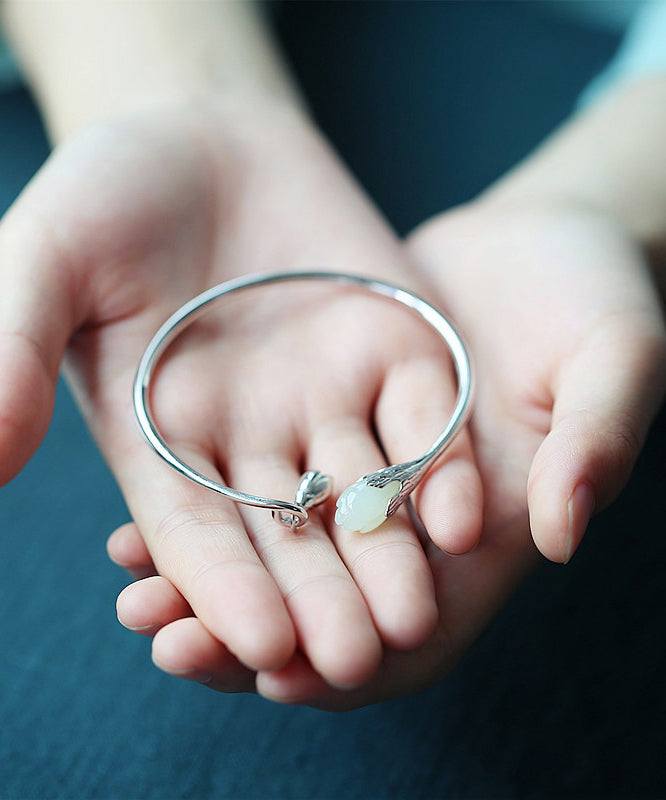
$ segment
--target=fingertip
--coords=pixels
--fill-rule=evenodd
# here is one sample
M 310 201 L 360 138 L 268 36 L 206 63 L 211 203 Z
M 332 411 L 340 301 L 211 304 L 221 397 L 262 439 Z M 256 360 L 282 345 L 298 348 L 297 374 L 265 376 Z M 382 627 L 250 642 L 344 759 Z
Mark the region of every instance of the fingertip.
M 106 547 L 109 559 L 136 578 L 143 578 L 155 574 L 155 569 L 152 558 L 142 537 L 135 523 L 130 522 L 121 526 L 111 533 L 107 540 Z
M 384 698 L 376 694 L 376 685 L 373 681 L 357 688 L 349 688 L 335 687 L 320 676 L 301 652 L 296 652 L 294 658 L 282 670 L 257 673 L 255 686 L 257 693 L 271 701 L 287 705 L 305 705 L 323 710 L 340 712 L 352 710 Z
M 378 636 L 375 641 L 365 643 L 364 653 L 357 653 L 354 658 L 350 658 L 348 654 L 337 654 L 337 658 L 329 658 L 325 675 L 321 676 L 331 687 L 343 690 L 349 690 L 358 688 L 363 685 L 373 677 L 381 664 L 383 650 Z
M 152 661 L 157 668 L 172 676 L 204 684 L 209 688 L 218 691 L 228 693 L 255 691 L 255 676 L 235 659 L 226 647 L 212 636 L 199 620 L 193 617 L 175 621 L 159 631 L 152 642 Z
M 263 671 L 258 673 L 256 677 L 256 690 L 264 698 L 278 703 L 288 705 L 305 704 L 322 694 L 330 690 L 329 686 L 314 670 L 302 653 L 296 652 L 293 658 L 282 669 L 271 671 Z
M 163 671 L 176 676 L 199 680 L 212 677 L 209 665 L 229 659 L 229 653 L 222 643 L 214 639 L 196 618 L 191 617 L 177 620 L 159 630 L 153 639 L 151 655 L 154 664 Z
M 359 699 L 363 695 L 356 686 L 352 687 L 336 686 L 322 678 L 312 666 L 304 654 L 298 651 L 284 668 L 275 671 L 259 672 L 256 677 L 256 690 L 263 698 L 285 705 L 306 705 L 327 710 L 349 710 L 363 704 Z
M 479 473 L 475 465 L 466 458 L 459 458 L 446 463 L 425 480 L 418 493 L 417 510 L 430 538 L 438 548 L 451 555 L 461 555 L 471 552 L 480 540 L 483 522 L 483 489 Z
M 596 506 L 596 493 L 590 481 L 579 476 L 572 466 L 565 463 L 551 448 L 554 439 L 546 439 L 534 460 L 527 487 L 529 522 L 534 543 L 543 556 L 552 562 L 565 564 L 569 562 L 580 544 Z
M 548 472 L 540 471 L 537 477 L 530 475 L 527 488 L 527 502 L 530 529 L 534 543 L 541 554 L 547 559 L 556 563 L 564 563 L 567 556 L 567 540 L 570 527 L 569 516 L 570 499 L 566 488 L 559 487 Z M 573 527 L 571 527 L 572 533 L 569 557 L 573 554 Z
M 607 457 L 603 456 L 606 441 L 603 436 L 596 435 L 585 415 L 576 414 L 562 420 L 551 430 L 534 457 L 527 483 L 527 496 L 530 528 L 535 545 L 545 558 L 556 563 L 568 563 L 580 545 L 592 515 L 598 506 L 597 480 L 604 480 Z
M 255 628 L 251 635 L 243 640 L 236 636 L 231 650 L 241 663 L 253 671 L 272 670 L 280 669 L 286 665 L 292 657 L 296 646 L 296 641 L 293 630 L 290 626 L 281 631 L 270 630 L 265 637 L 261 637 L 260 632 Z
M 116 602 L 116 611 L 119 622 L 131 631 L 150 636 L 163 627 L 178 619 L 191 616 L 191 610 L 187 602 L 171 583 L 161 576 L 153 576 L 135 582 L 126 587 L 119 595 Z
M 567 564 L 576 552 L 584 536 L 595 507 L 595 493 L 588 483 L 580 483 L 567 498 L 558 493 L 553 492 L 548 500 L 540 499 L 534 491 L 528 503 L 529 507 L 530 526 L 534 543 L 543 556 L 553 562 Z
M 51 377 L 30 342 L 17 334 L 2 333 L 0 337 L 0 373 L 3 377 L 0 387 L 0 485 L 4 485 L 18 474 L 28 461 L 44 438 L 52 416 L 55 397 L 55 379 Z
M 226 644 L 242 664 L 254 671 L 281 669 L 290 661 L 296 648 L 296 636 L 293 625 L 288 615 L 274 611 L 262 618 L 253 615 L 246 625 L 237 625 Z
M 433 589 L 432 596 L 424 596 L 420 593 L 407 597 L 399 598 L 399 603 L 390 625 L 385 623 L 380 629 L 383 641 L 386 646 L 394 650 L 408 652 L 416 651 L 427 643 L 435 633 L 439 620 L 439 611 Z M 411 601 L 411 608 L 407 609 Z
M 563 563 L 568 563 L 577 549 L 582 540 L 596 505 L 596 500 L 594 491 L 588 483 L 580 483 L 574 490 L 567 504 L 567 510 L 568 522 Z
M 145 635 L 152 636 L 161 626 L 148 614 L 146 619 L 145 611 L 137 600 L 137 595 L 140 594 L 136 589 L 136 584 L 130 584 L 121 591 L 116 600 L 116 615 L 119 623 L 128 630 Z

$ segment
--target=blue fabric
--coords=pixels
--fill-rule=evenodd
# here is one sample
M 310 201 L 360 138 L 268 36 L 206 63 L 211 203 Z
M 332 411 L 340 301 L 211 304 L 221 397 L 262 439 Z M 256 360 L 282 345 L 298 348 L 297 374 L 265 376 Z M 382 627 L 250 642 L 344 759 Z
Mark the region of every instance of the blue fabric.
M 273 705 L 251 696 L 226 696 L 162 675 L 149 664 L 149 642 L 123 630 L 114 619 L 114 600 L 126 579 L 104 556 L 105 535 L 127 518 L 124 503 L 65 390 L 60 387 L 54 420 L 44 445 L 20 477 L 0 491 L 0 792 L 2 800 L 262 799 L 355 800 L 542 798 L 665 798 L 662 762 L 666 725 L 664 562 L 666 554 L 663 454 L 666 420 L 659 421 L 629 488 L 612 509 L 597 518 L 580 552 L 566 568 L 546 566 L 527 582 L 447 682 L 415 696 L 341 715 Z M 551 19 L 529 4 L 300 4 L 282 7 L 276 22 L 310 93 L 317 115 L 396 225 L 403 230 L 427 214 L 467 198 L 502 171 L 566 114 L 580 89 L 614 49 L 615 38 Z M 14 91 L 0 100 L 0 208 L 5 208 L 46 155 L 46 144 L 27 96 Z

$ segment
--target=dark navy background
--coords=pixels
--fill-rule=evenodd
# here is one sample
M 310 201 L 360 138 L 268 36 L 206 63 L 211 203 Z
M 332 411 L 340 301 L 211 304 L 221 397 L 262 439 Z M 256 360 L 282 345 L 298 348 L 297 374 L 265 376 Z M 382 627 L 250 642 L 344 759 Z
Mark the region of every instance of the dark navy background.
M 406 798 L 666 798 L 666 782 L 661 765 L 666 737 L 664 564 L 666 560 L 663 450 L 666 420 L 659 420 L 627 491 L 613 507 L 596 518 L 580 551 L 568 567 L 545 566 L 531 578 L 446 682 L 419 695 L 340 715 L 274 705 L 251 696 L 224 696 L 162 674 L 150 665 L 149 642 L 122 629 L 115 619 L 114 602 L 126 579 L 105 557 L 105 536 L 128 517 L 122 499 L 65 390 L 60 388 L 54 421 L 41 449 L 21 475 L 0 493 L 0 799 L 257 798 Z M 295 3 L 275 8 L 275 20 L 321 124 L 401 234 L 432 213 L 469 198 L 517 160 L 569 113 L 579 91 L 611 55 L 617 42 L 611 34 L 580 28 L 565 18 L 549 15 L 537 4 L 484 3 Z M 5 209 L 46 156 L 47 148 L 34 108 L 23 91 L 0 97 L 0 209 Z

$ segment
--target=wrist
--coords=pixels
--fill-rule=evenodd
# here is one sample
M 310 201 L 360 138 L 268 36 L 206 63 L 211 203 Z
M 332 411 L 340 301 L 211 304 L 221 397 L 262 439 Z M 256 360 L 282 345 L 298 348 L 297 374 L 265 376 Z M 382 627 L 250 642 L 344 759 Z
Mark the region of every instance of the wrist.
M 612 220 L 629 234 L 646 252 L 656 267 L 666 266 L 666 161 L 663 157 L 663 143 L 666 139 L 666 78 L 660 77 L 621 87 L 590 108 L 577 114 L 524 161 L 481 195 L 481 202 L 500 205 L 542 206 L 546 205 L 584 209 Z
M 267 33 L 254 3 L 190 3 L 179 0 L 165 0 L 159 3 L 121 3 L 98 0 L 94 3 L 65 0 L 58 3 L 8 0 L 2 7 L 6 30 L 39 103 L 51 140 L 57 143 L 78 130 L 99 122 L 159 107 L 196 102 L 202 97 L 229 97 L 231 102 L 297 107 L 302 104 L 296 87 Z

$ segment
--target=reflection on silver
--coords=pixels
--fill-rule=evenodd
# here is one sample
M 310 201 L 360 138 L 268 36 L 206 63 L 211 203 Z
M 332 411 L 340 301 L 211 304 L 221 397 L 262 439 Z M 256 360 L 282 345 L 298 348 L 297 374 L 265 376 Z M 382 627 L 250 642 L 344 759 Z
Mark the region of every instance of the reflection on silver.
M 444 339 L 453 357 L 458 383 L 457 399 L 453 412 L 443 431 L 427 452 L 418 459 L 401 464 L 386 467 L 362 478 L 348 490 L 370 487 L 382 488 L 395 480 L 397 489 L 383 512 L 384 518 L 392 515 L 415 488 L 435 461 L 444 451 L 464 424 L 471 408 L 472 390 L 472 374 L 469 356 L 459 334 L 448 320 L 430 304 L 407 290 L 370 278 L 345 273 L 309 271 L 304 272 L 259 274 L 234 279 L 206 290 L 186 303 L 169 317 L 154 335 L 140 361 L 134 385 L 134 405 L 137 418 L 145 436 L 156 452 L 175 469 L 193 481 L 238 503 L 270 509 L 276 520 L 295 531 L 307 522 L 309 509 L 326 500 L 331 494 L 331 482 L 327 475 L 314 471 L 307 472 L 301 477 L 293 503 L 240 492 L 211 480 L 184 463 L 168 446 L 158 429 L 151 411 L 149 396 L 152 376 L 157 363 L 173 340 L 205 312 L 214 301 L 229 294 L 275 283 L 294 281 L 327 281 L 361 288 L 403 304 L 418 314 Z

